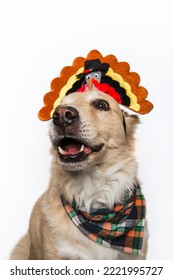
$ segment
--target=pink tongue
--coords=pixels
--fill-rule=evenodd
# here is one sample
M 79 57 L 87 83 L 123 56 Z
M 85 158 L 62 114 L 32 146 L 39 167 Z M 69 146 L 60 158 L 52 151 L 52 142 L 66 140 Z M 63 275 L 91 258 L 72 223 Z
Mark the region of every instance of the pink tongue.
M 67 145 L 65 148 L 65 149 L 69 155 L 73 155 L 79 153 L 80 149 L 80 145 Z
M 74 155 L 79 153 L 80 151 L 81 145 L 78 145 L 70 144 L 64 147 L 66 148 L 64 149 L 66 153 L 66 155 Z M 85 155 L 89 154 L 92 150 L 88 147 L 85 146 L 84 149 L 84 151 L 83 151 Z

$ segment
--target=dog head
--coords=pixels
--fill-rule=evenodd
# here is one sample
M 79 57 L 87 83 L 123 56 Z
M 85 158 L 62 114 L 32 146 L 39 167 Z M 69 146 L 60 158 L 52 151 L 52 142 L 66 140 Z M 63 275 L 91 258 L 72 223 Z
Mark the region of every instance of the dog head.
M 57 152 L 57 156 L 60 164 L 65 170 L 74 171 L 83 170 L 90 167 L 101 164 L 109 159 L 109 165 L 111 160 L 114 164 L 118 162 L 118 158 L 132 151 L 132 147 L 134 130 L 136 125 L 139 121 L 137 115 L 130 115 L 120 109 L 120 107 L 114 99 L 104 93 L 96 91 L 88 91 L 82 93 L 76 92 L 64 97 L 60 105 L 56 108 L 54 112 L 50 130 L 50 137 L 53 147 Z

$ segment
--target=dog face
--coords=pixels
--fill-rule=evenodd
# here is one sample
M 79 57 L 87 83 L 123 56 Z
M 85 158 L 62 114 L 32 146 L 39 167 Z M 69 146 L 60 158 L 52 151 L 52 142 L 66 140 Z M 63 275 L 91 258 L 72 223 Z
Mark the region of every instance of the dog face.
M 64 169 L 72 171 L 82 170 L 88 168 L 106 161 L 106 157 L 113 158 L 114 163 L 117 156 L 126 151 L 130 148 L 134 129 L 134 125 L 138 122 L 138 118 L 134 115 L 130 116 L 126 113 L 122 112 L 117 102 L 111 97 L 104 93 L 96 91 L 88 91 L 83 93 L 73 93 L 64 97 L 60 105 L 56 109 L 54 113 L 50 131 L 50 138 L 54 148 L 56 149 L 59 162 Z

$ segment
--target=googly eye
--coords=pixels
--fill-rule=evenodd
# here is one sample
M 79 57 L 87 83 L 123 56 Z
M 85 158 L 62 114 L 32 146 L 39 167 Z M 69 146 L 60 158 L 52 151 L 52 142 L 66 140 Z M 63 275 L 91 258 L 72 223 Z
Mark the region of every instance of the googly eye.
M 99 78 L 99 74 L 98 73 L 94 73 L 94 78 L 98 79 Z
M 85 80 L 86 78 L 86 81 L 90 80 L 91 76 L 91 74 L 87 74 L 89 75 L 86 75 Z

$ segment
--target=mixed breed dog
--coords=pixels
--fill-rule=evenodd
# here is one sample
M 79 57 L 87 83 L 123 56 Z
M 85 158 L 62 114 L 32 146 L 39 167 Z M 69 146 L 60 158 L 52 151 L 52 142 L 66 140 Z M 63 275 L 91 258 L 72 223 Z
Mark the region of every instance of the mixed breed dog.
M 118 74 L 114 66 L 119 63 L 115 61 L 111 64 L 109 59 L 104 59 L 98 51 L 92 51 L 85 60 L 80 62 L 83 68 L 78 67 L 79 71 L 74 70 L 75 75 L 72 73 L 65 78 L 68 83 L 75 77 L 74 82 L 67 88 L 64 81 L 61 90 L 66 94 L 59 93 L 54 100 L 51 107 L 48 97 L 52 96 L 53 89 L 44 100 L 45 105 L 39 116 L 43 120 L 50 119 L 50 135 L 52 159 L 51 176 L 48 188 L 36 203 L 32 211 L 28 231 L 15 247 L 12 252 L 11 259 L 49 260 L 58 259 L 145 259 L 147 254 L 147 247 L 148 231 L 145 219 L 145 201 L 137 175 L 137 164 L 134 154 L 134 133 L 139 120 L 137 114 L 129 114 L 120 107 L 123 102 L 127 102 L 131 97 L 126 84 L 123 89 L 122 83 L 117 80 L 118 75 L 125 80 L 125 76 Z M 111 83 L 105 79 L 102 83 L 102 78 L 109 74 L 111 69 L 117 74 Z M 59 79 L 55 81 L 61 83 L 64 78 L 64 71 Z M 147 102 L 143 100 L 136 101 L 140 108 L 142 103 Z M 75 62 L 70 69 L 75 68 Z

